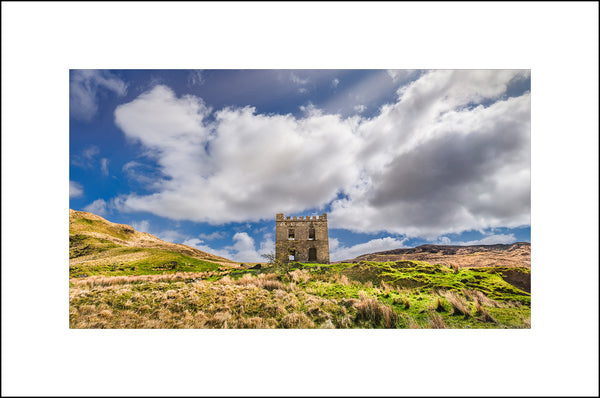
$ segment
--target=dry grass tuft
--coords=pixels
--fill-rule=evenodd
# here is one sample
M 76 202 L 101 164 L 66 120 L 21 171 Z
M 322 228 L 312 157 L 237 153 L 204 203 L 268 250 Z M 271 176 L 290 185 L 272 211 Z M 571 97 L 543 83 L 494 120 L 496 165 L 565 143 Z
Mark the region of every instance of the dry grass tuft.
M 470 315 L 469 303 L 465 299 L 456 293 L 451 291 L 445 291 L 440 293 L 451 305 L 453 309 L 453 314 L 461 314 L 468 318 L 471 314 Z
M 290 272 L 290 276 L 292 281 L 297 284 L 302 283 L 306 283 L 309 281 L 310 277 L 308 270 L 302 269 L 295 269 L 294 271 Z
M 386 328 L 395 328 L 399 318 L 397 314 L 391 306 L 380 303 L 377 299 L 369 298 L 361 291 L 359 294 L 360 300 L 355 305 L 357 312 L 356 317 L 356 321 L 361 321 L 370 323 L 375 326 L 383 325 Z
M 429 312 L 429 317 L 428 322 L 431 328 L 436 329 L 442 329 L 446 328 L 446 326 L 444 322 L 442 317 L 436 312 Z
M 260 286 L 264 289 L 271 291 L 276 290 L 286 290 L 286 285 L 285 285 L 281 282 L 276 280 L 262 279 L 260 281 Z
M 478 301 L 481 304 L 490 307 L 499 308 L 500 304 L 494 300 L 489 298 L 482 292 L 477 290 L 467 289 L 463 289 L 463 294 L 470 299 L 474 301 Z
M 310 328 L 314 328 L 315 326 L 314 322 L 303 313 L 293 312 L 283 317 L 279 325 L 284 328 L 299 328 L 303 329 Z

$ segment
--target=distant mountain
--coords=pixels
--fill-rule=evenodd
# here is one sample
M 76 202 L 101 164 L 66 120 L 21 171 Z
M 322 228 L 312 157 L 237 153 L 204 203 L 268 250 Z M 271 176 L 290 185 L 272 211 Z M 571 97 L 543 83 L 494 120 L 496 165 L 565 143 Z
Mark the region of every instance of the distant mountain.
M 531 257 L 531 245 L 527 242 L 519 242 L 511 244 L 477 245 L 466 246 L 450 245 L 423 245 L 412 248 L 404 248 L 366 254 L 342 262 L 379 261 L 417 260 L 448 265 L 457 265 L 461 267 L 490 266 L 509 266 L 530 267 Z
M 209 270 L 218 268 L 219 265 L 234 264 L 231 260 L 208 253 L 186 245 L 173 243 L 164 241 L 151 234 L 137 231 L 129 225 L 113 223 L 95 214 L 70 209 L 69 220 L 69 242 L 70 272 L 71 276 L 85 276 L 102 274 L 108 271 L 115 275 L 139 273 L 150 274 L 167 272 Z

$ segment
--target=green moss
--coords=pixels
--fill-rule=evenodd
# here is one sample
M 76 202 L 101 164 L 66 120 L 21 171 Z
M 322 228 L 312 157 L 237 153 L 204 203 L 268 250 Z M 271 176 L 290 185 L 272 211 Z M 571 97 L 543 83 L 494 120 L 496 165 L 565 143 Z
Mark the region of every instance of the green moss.
M 89 276 L 96 275 L 113 276 L 130 275 L 145 275 L 169 273 L 182 272 L 194 272 L 217 271 L 220 265 L 215 263 L 190 257 L 182 254 L 159 249 L 120 248 L 113 256 L 117 255 L 143 251 L 148 254 L 142 259 L 127 262 L 115 261 L 108 261 L 104 263 L 91 265 L 84 263 L 70 266 L 70 277 L 77 277 L 80 275 L 85 275 Z

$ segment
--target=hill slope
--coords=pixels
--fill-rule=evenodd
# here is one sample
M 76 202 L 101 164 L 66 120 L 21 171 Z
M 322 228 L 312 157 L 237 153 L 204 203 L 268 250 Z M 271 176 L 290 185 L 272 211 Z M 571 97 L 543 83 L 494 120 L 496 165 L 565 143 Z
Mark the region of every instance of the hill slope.
M 77 211 L 70 209 L 69 220 L 70 260 L 70 276 L 84 276 L 104 274 L 117 275 L 142 274 L 156 274 L 165 272 L 188 271 L 202 271 L 210 269 L 216 269 L 220 265 L 235 264 L 229 260 L 194 248 L 186 245 L 167 242 L 147 233 L 135 231 L 131 226 L 109 222 L 105 219 L 89 212 Z
M 345 262 L 376 261 L 381 262 L 407 260 L 425 261 L 433 264 L 454 265 L 461 267 L 487 267 L 491 266 L 514 267 L 530 267 L 531 261 L 531 244 L 526 242 L 519 242 L 512 244 L 478 245 L 467 246 L 424 245 L 413 248 L 397 249 L 361 255 L 351 260 L 345 260 Z

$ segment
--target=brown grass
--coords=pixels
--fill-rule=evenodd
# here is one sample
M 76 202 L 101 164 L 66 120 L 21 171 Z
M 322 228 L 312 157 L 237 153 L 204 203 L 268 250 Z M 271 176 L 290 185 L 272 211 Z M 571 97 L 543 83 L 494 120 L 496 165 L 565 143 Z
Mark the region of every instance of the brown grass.
M 213 271 L 209 271 L 207 272 L 179 272 L 172 274 L 148 275 L 138 275 L 116 276 L 106 277 L 108 276 L 92 276 L 84 278 L 71 278 L 69 282 L 75 286 L 88 286 L 92 287 L 99 286 L 107 286 L 120 285 L 143 282 L 172 282 L 196 279 L 198 280 L 207 278 L 219 274 Z
M 370 323 L 375 326 L 380 326 L 382 323 L 385 328 L 395 328 L 399 319 L 398 315 L 391 306 L 382 304 L 376 299 L 368 297 L 364 291 L 359 291 L 359 300 L 356 302 L 355 307 L 357 309 L 356 320 Z
M 463 289 L 463 294 L 470 299 L 474 301 L 478 301 L 481 304 L 490 307 L 499 308 L 500 304 L 494 300 L 489 298 L 482 292 L 477 290 L 469 289 Z
M 442 317 L 436 312 L 429 312 L 429 317 L 428 322 L 431 328 L 436 329 L 442 329 L 446 328 L 446 326 L 444 322 Z
M 314 328 L 315 326 L 314 322 L 308 318 L 308 316 L 303 313 L 299 312 L 295 312 L 285 316 L 280 322 L 280 326 L 284 328 L 299 328 L 303 329 L 310 328 Z
M 453 314 L 461 314 L 468 317 L 472 314 L 470 314 L 469 303 L 465 299 L 456 293 L 451 291 L 445 291 L 440 293 L 451 305 L 453 309 Z

